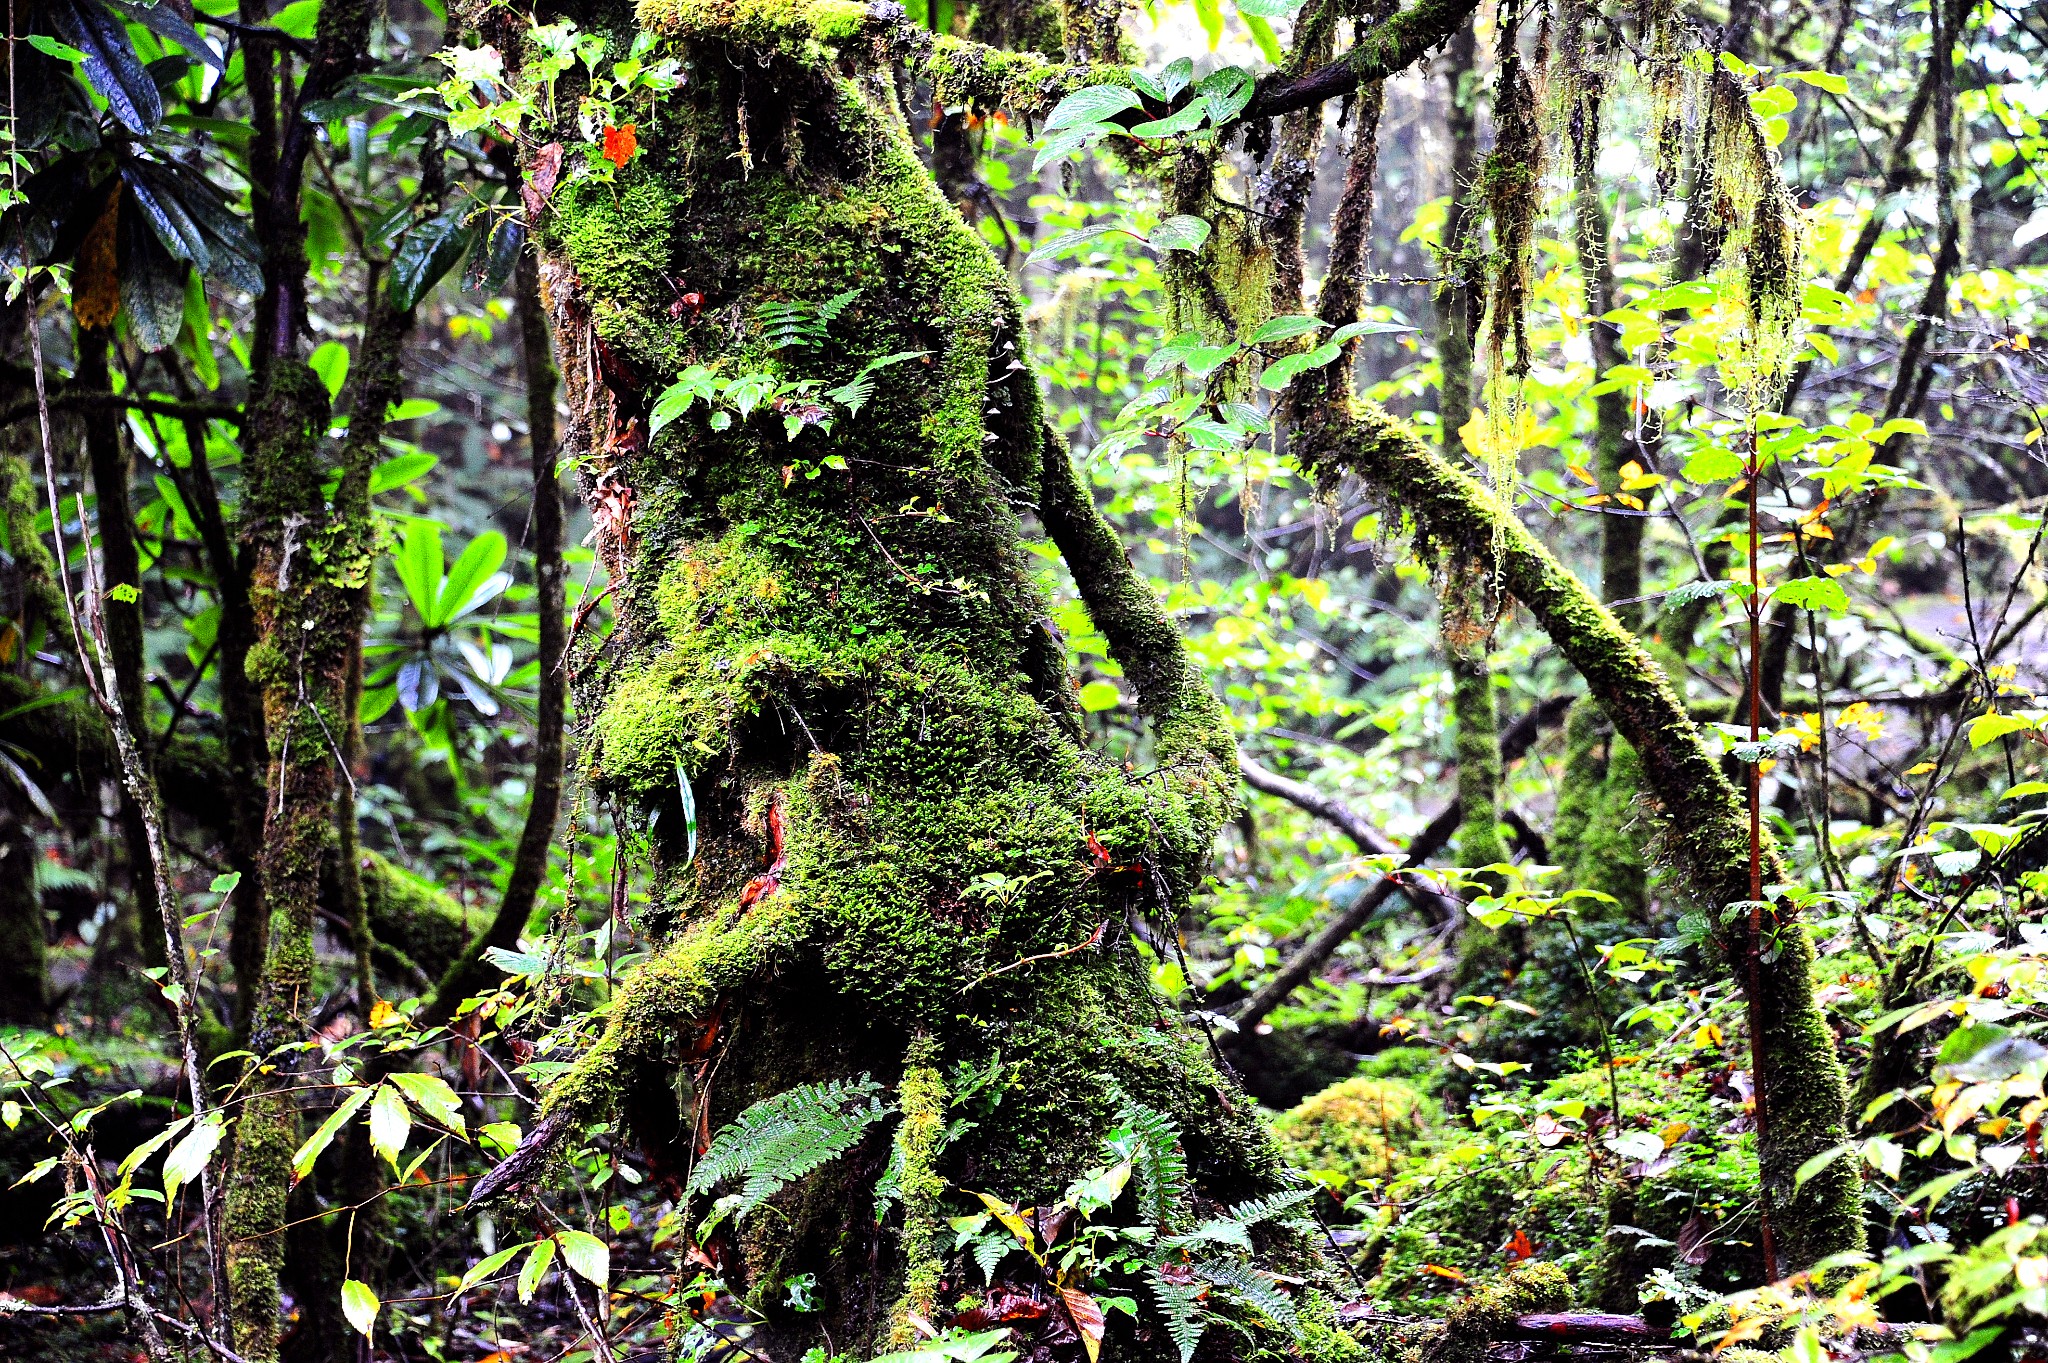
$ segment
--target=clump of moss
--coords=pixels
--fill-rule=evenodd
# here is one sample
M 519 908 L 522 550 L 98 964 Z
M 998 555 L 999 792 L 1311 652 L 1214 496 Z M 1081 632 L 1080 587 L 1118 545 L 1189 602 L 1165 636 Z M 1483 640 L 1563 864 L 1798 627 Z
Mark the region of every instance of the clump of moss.
M 1274 1121 L 1273 1131 L 1288 1162 L 1337 1191 L 1387 1180 L 1397 1174 L 1415 1152 L 1434 1136 L 1443 1114 L 1435 1098 L 1401 1078 L 1356 1076 L 1310 1097 Z
M 1432 1355 L 1446 1363 L 1483 1363 L 1490 1343 L 1508 1337 L 1519 1315 L 1565 1310 L 1571 1299 L 1571 1283 L 1563 1268 L 1555 1263 L 1534 1262 L 1517 1265 L 1498 1278 L 1483 1281 L 1452 1308 L 1445 1320 L 1440 1341 Z
M 667 36 L 713 38 L 809 60 L 822 55 L 820 49 L 860 38 L 874 20 L 869 6 L 856 0 L 639 0 L 635 10 L 642 29 Z

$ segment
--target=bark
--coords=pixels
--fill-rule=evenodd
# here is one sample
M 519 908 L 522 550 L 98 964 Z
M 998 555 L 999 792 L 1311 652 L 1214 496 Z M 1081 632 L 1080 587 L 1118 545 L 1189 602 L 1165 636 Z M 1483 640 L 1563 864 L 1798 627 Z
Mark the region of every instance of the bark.
M 258 976 L 238 979 L 238 990 L 251 995 L 246 1046 L 265 1065 L 235 1124 L 224 1210 L 229 1301 L 234 1347 L 249 1363 L 271 1363 L 278 1355 L 291 1157 L 300 1139 L 295 1085 L 301 1057 L 285 1048 L 301 1040 L 313 973 L 313 928 L 333 822 L 342 739 L 353 718 L 345 710 L 349 666 L 359 642 L 364 595 L 376 550 L 367 486 L 388 397 L 377 396 L 387 378 L 395 394 L 396 357 L 404 328 L 392 326 L 373 275 L 363 343 L 353 361 L 354 418 L 338 459 L 326 452 L 329 394 L 300 355 L 306 328 L 307 261 L 298 204 L 315 125 L 298 114 L 304 104 L 328 96 L 365 61 L 373 8 L 366 0 L 338 0 L 320 9 L 311 57 L 296 92 L 279 92 L 270 46 L 259 38 L 244 51 L 254 117 L 249 157 L 254 223 L 265 250 L 251 355 L 251 398 L 243 428 L 246 484 L 239 529 L 255 638 L 246 660 L 268 750 L 259 866 L 265 939 Z M 263 23 L 262 6 L 243 0 L 245 22 Z M 331 502 L 323 485 L 338 463 L 341 477 Z
M 1164 1006 L 1120 923 L 1140 916 L 1170 937 L 1233 802 L 1235 748 L 1218 706 L 1056 442 L 1048 438 L 1011 283 L 919 165 L 880 71 L 849 79 L 830 60 L 832 6 L 795 6 L 731 30 L 714 8 L 680 5 L 637 16 L 680 44 L 692 70 L 616 186 L 560 185 L 535 233 L 570 412 L 564 443 L 599 511 L 598 550 L 616 585 L 617 630 L 576 681 L 591 785 L 651 838 L 658 953 L 623 986 L 602 1032 L 551 1094 L 520 1171 L 583 1122 L 617 1111 L 658 1162 L 685 1160 L 690 1133 L 799 1083 L 869 1074 L 905 1097 L 905 1218 L 875 1222 L 871 1186 L 880 1158 L 828 1165 L 711 1247 L 743 1296 L 801 1270 L 818 1274 L 823 1312 L 797 1320 L 764 1293 L 763 1348 L 794 1354 L 826 1332 L 843 1353 L 899 1336 L 930 1305 L 950 1239 L 932 1230 L 932 1179 L 1037 1204 L 1088 1164 L 1126 1097 L 1167 1115 L 1179 1130 L 1201 1206 L 1277 1189 L 1284 1175 L 1248 1104 L 1218 1072 L 1203 1038 Z M 1016 506 L 1035 503 L 1150 725 L 1148 762 L 1130 770 L 1089 749 L 1060 650 L 1020 546 Z M 882 369 L 860 417 L 787 435 L 771 413 L 712 428 L 701 405 L 648 440 L 644 417 L 671 373 L 691 362 L 840 384 L 870 359 L 908 350 L 925 358 Z M 950 1144 L 918 1140 L 912 1119 L 944 1102 L 941 1075 L 998 1056 L 1019 1067 L 1011 1098 Z M 730 326 L 769 300 L 814 302 L 858 290 L 815 351 L 773 352 L 752 328 Z M 717 1071 L 684 1070 L 691 1111 L 677 1111 L 678 1036 L 715 1036 Z M 705 294 L 699 317 L 669 315 L 664 277 Z M 628 30 L 635 16 L 617 4 L 580 21 Z M 681 779 L 695 794 L 694 857 L 681 810 Z M 991 872 L 1019 887 L 994 899 L 975 888 Z
M 108 595 L 98 604 L 117 685 L 116 700 L 148 766 L 150 755 L 141 568 L 129 493 L 130 463 L 120 432 L 121 413 L 110 405 L 87 406 L 83 419 L 85 449 L 92 481 L 100 551 Z M 141 812 L 132 797 L 123 794 L 120 815 L 138 938 L 146 964 L 162 966 L 167 959 L 152 870 L 144 853 L 146 839 Z M 77 383 L 87 391 L 109 392 L 110 332 L 101 328 L 77 330 Z M 127 587 L 133 597 L 125 600 L 113 594 L 117 587 Z

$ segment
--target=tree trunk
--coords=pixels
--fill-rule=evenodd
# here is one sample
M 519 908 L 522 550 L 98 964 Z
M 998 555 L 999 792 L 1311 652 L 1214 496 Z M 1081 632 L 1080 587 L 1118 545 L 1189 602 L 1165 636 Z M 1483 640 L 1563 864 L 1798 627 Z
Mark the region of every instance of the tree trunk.
M 549 1096 L 548 1133 L 619 1111 L 655 1160 L 683 1167 L 693 1131 L 717 1129 L 750 1104 L 803 1083 L 871 1075 L 904 1098 L 904 1220 L 877 1223 L 873 1187 L 883 1150 L 829 1164 L 714 1246 L 726 1279 L 797 1352 L 824 1328 L 842 1352 L 905 1334 L 909 1314 L 933 1315 L 947 1246 L 934 1191 L 949 1183 L 1036 1205 L 1092 1163 L 1128 1101 L 1167 1115 L 1190 1161 L 1192 1211 L 1280 1189 L 1284 1177 L 1247 1101 L 1218 1072 L 1202 1037 L 1165 1006 L 1122 925 L 1139 916 L 1170 937 L 1233 802 L 1236 750 L 1220 711 L 1045 426 L 1017 301 L 1006 276 L 917 162 L 884 70 L 844 76 L 820 41 L 857 60 L 864 40 L 832 27 L 844 7 L 793 4 L 728 32 L 697 6 L 640 15 L 683 43 L 688 81 L 642 129 L 640 155 L 613 186 L 577 179 L 559 186 L 535 230 L 570 415 L 564 448 L 581 472 L 618 611 L 615 632 L 577 671 L 590 783 L 649 835 L 655 884 L 647 927 L 665 945 L 623 988 L 602 1034 Z M 1017 508 L 1036 504 L 1152 725 L 1149 758 L 1134 771 L 1090 750 L 1048 611 L 1020 546 Z M 647 438 L 652 401 L 686 364 L 842 385 L 871 360 L 904 352 L 923 357 L 883 368 L 858 418 L 811 392 L 749 415 L 700 405 Z M 1002 1065 L 1009 1095 L 951 1143 L 918 1137 L 958 1063 Z M 773 349 L 753 321 L 763 303 L 817 304 L 853 292 L 816 346 Z M 800 1320 L 780 1306 L 779 1283 L 800 1271 L 818 1275 L 823 1312 Z M 678 1057 L 696 1036 L 712 1037 L 711 1063 L 687 1071 L 691 1110 L 678 1110 Z M 581 21 L 630 41 L 633 11 L 617 3 Z M 1293 1260 L 1321 1274 L 1312 1250 L 1297 1241 Z

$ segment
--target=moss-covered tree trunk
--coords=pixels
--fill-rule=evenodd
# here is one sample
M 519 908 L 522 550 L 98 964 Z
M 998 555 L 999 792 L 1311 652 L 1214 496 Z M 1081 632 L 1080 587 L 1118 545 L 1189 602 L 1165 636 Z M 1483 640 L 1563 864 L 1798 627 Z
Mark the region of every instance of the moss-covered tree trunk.
M 622 49 L 645 22 L 683 62 L 687 82 L 639 122 L 639 154 L 613 184 L 567 180 L 534 224 L 570 416 L 565 433 L 615 586 L 616 632 L 577 667 L 588 780 L 646 836 L 655 874 L 646 928 L 664 944 L 612 1005 L 604 1032 L 552 1092 L 540 1139 L 618 1113 L 658 1164 L 684 1165 L 693 1130 L 719 1128 L 750 1104 L 804 1083 L 872 1076 L 901 1099 L 902 1207 L 878 1221 L 874 1186 L 890 1146 L 872 1143 L 806 1179 L 711 1246 L 726 1278 L 794 1354 L 827 1332 L 840 1353 L 908 1335 L 910 1314 L 941 1321 L 970 1280 L 946 1276 L 944 1211 L 977 1207 L 967 1188 L 1039 1204 L 1092 1162 L 1127 1101 L 1152 1107 L 1178 1127 L 1194 1190 L 1178 1215 L 1277 1190 L 1284 1180 L 1247 1100 L 1216 1069 L 1205 1041 L 1155 991 L 1126 921 L 1176 922 L 1233 800 L 1235 749 L 1223 717 L 1046 428 L 1011 282 L 919 163 L 863 8 L 827 3 L 626 6 L 615 2 L 576 16 Z M 1042 515 L 1152 724 L 1146 759 L 1128 767 L 1092 750 L 1019 535 L 1022 508 Z M 750 413 L 701 403 L 648 438 L 650 408 L 678 372 L 693 364 L 822 387 Z M 959 1064 L 999 1067 L 1002 1100 L 949 1142 L 934 1127 Z M 815 305 L 851 293 L 816 346 L 775 348 L 757 323 L 764 304 Z M 918 353 L 879 371 L 858 418 L 820 396 L 877 358 Z M 783 1280 L 815 1273 L 822 1312 L 802 1319 L 784 1307 Z M 713 1046 L 715 1072 L 685 1060 L 700 1038 Z M 509 52 L 523 40 L 517 28 L 488 31 Z M 681 805 L 685 781 L 695 800 L 694 838 Z

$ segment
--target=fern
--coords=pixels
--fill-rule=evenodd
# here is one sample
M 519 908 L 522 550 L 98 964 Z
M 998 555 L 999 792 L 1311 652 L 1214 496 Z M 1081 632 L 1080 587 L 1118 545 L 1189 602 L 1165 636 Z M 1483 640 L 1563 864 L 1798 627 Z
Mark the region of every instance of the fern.
M 756 310 L 756 319 L 768 344 L 775 349 L 820 350 L 827 341 L 829 325 L 861 292 L 857 289 L 841 293 L 821 303 L 811 303 L 800 301 L 763 303 Z
M 739 1192 L 720 1199 L 706 1225 L 707 1229 L 728 1214 L 740 1221 L 779 1190 L 847 1151 L 873 1123 L 889 1115 L 894 1108 L 877 1098 L 881 1086 L 865 1074 L 858 1080 L 801 1086 L 751 1106 L 719 1132 L 692 1173 L 688 1187 L 692 1193 L 706 1193 L 729 1181 L 741 1180 Z
M 1287 1215 L 1313 1198 L 1317 1190 L 1313 1188 L 1298 1188 L 1239 1203 L 1230 1209 L 1227 1215 L 1229 1220 L 1247 1227 L 1270 1221 L 1277 1221 L 1285 1224 L 1299 1222 L 1306 1219 L 1299 1214 Z
M 876 372 L 884 368 L 928 355 L 927 351 L 893 353 L 870 361 L 854 378 L 838 388 L 828 390 L 826 396 L 836 403 L 847 408 L 850 416 L 857 415 L 873 395 Z
M 1179 1352 L 1181 1363 L 1188 1363 L 1206 1329 L 1199 1300 L 1202 1290 L 1201 1283 L 1178 1284 L 1167 1280 L 1156 1267 L 1149 1270 L 1146 1276 L 1151 1295 Z
M 1206 1221 L 1193 1232 L 1167 1237 L 1159 1243 L 1167 1250 L 1179 1250 L 1206 1243 L 1228 1246 L 1239 1249 L 1248 1254 L 1253 1250 L 1246 1223 L 1233 1219 L 1212 1219 Z
M 1154 1228 L 1164 1228 L 1187 1189 L 1186 1159 L 1179 1145 L 1178 1131 L 1169 1118 L 1142 1103 L 1126 1100 L 1117 1129 L 1104 1140 L 1104 1157 L 1112 1161 L 1130 1160 L 1139 1178 L 1141 1204 Z
M 1300 1321 L 1295 1303 L 1266 1276 L 1244 1260 L 1210 1260 L 1197 1264 L 1194 1271 L 1204 1280 L 1227 1291 L 1294 1336 L 1300 1337 Z

